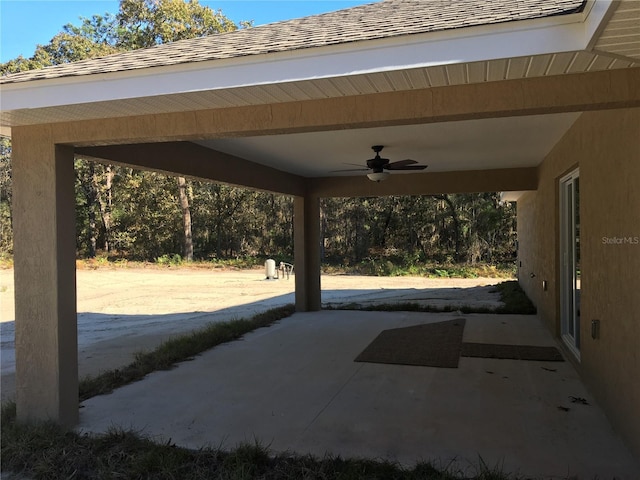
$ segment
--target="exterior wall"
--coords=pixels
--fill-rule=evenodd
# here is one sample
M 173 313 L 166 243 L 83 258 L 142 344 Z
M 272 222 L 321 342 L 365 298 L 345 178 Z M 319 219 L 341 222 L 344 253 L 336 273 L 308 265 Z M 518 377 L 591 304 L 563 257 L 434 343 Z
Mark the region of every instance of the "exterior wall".
M 523 263 L 519 270 L 520 283 L 538 307 L 540 315 L 554 333 L 560 334 L 559 302 L 558 209 L 558 179 L 576 167 L 580 167 L 581 267 L 582 282 L 581 323 L 581 358 L 578 369 L 597 400 L 605 408 L 615 428 L 625 439 L 636 456 L 640 458 L 640 281 L 640 237 L 640 108 L 584 113 L 544 160 L 539 170 L 539 190 L 524 194 L 518 202 L 519 260 Z M 591 339 L 591 322 L 594 318 L 600 320 L 600 339 Z M 607 243 L 606 238 L 631 239 L 626 243 Z M 549 282 L 548 291 L 542 291 L 542 279 Z

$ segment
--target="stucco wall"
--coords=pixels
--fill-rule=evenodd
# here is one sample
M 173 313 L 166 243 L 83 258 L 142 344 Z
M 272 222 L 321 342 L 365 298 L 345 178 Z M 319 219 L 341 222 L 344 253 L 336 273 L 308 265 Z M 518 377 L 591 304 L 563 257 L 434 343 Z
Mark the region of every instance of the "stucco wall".
M 580 168 L 580 200 L 582 263 L 581 346 L 580 372 L 596 399 L 605 409 L 616 430 L 623 436 L 636 456 L 640 459 L 640 108 L 584 113 L 550 153 L 539 168 L 539 190 L 522 195 L 518 203 L 519 260 L 523 263 L 519 270 L 521 284 L 538 307 L 539 313 L 555 334 L 560 332 L 558 308 L 559 288 L 558 253 L 558 179 L 576 166 Z M 594 318 L 601 321 L 600 338 L 591 339 L 591 322 Z M 546 293 L 542 288 L 542 279 L 550 282 Z

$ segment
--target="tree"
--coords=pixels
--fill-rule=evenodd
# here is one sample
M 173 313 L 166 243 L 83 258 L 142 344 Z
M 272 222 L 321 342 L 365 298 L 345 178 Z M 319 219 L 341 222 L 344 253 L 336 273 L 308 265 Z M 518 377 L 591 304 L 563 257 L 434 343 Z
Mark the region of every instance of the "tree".
M 103 56 L 123 51 L 147 47 L 163 43 L 236 30 L 237 26 L 220 12 L 199 4 L 198 0 L 121 0 L 118 14 L 93 15 L 90 19 L 84 17 L 80 26 L 69 24 L 46 45 L 39 45 L 31 58 L 27 59 L 21 56 L 0 66 L 0 74 L 5 74 Z M 87 225 L 82 229 L 87 243 L 86 253 L 94 257 L 97 247 L 96 203 L 99 204 L 104 232 L 104 248 L 108 251 L 110 247 L 111 227 L 111 186 L 115 169 L 108 167 L 104 173 L 102 187 L 98 180 L 95 167 L 77 161 L 78 187 L 83 193 L 81 203 L 84 207 L 78 214 L 78 219 L 86 218 Z M 178 177 L 178 196 L 182 213 L 184 237 L 184 255 L 187 260 L 193 259 L 193 247 L 189 199 L 186 193 L 189 187 L 185 177 Z
M 187 185 L 185 177 L 177 177 L 178 190 L 181 209 L 182 213 L 184 234 L 184 243 L 183 258 L 187 261 L 193 261 L 193 244 L 192 231 L 191 216 L 187 191 Z
M 117 46 L 118 28 L 115 17 L 107 12 L 104 16 L 94 15 L 91 19 L 81 18 L 83 25 L 77 26 L 70 24 L 62 26 L 62 32 L 56 34 L 47 45 L 38 45 L 32 57 L 26 59 L 21 55 L 14 59 L 0 65 L 0 74 L 3 75 L 55 65 L 104 56 L 122 51 L 121 47 Z
M 11 144 L 8 138 L 4 137 L 0 137 L 0 254 L 5 253 L 11 253 L 13 249 L 12 221 L 11 202 L 12 198 L 11 177 Z
M 182 0 L 121 0 L 117 20 L 119 27 L 117 45 L 125 49 L 136 49 L 185 39 L 205 36 L 217 33 L 233 31 L 239 28 L 221 13 L 199 4 L 198 0 L 190 0 L 186 2 Z M 187 193 L 188 185 L 185 177 L 177 177 L 180 206 L 182 211 L 184 237 L 183 241 L 184 249 L 184 258 L 188 261 L 193 260 L 193 240 L 190 207 Z
M 121 0 L 117 21 L 120 28 L 117 44 L 124 49 L 136 49 L 185 39 L 205 36 L 223 32 L 235 31 L 238 27 L 232 21 L 223 15 L 221 11 L 215 11 L 208 7 L 199 4 L 198 0 L 185 1 L 181 0 Z

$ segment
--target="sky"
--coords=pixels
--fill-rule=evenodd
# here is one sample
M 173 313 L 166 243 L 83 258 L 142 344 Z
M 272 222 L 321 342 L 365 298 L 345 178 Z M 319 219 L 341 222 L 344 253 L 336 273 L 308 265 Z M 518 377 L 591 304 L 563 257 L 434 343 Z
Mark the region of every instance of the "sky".
M 68 23 L 80 25 L 79 17 L 90 17 L 95 14 L 102 15 L 106 12 L 117 14 L 119 4 L 118 0 L 0 0 L 0 62 L 5 62 L 20 55 L 27 58 L 32 56 L 38 44 L 46 44 Z M 221 10 L 224 15 L 236 23 L 253 20 L 255 26 L 273 22 L 333 11 L 372 2 L 377 0 L 200 0 L 200 4 L 208 6 L 215 10 Z

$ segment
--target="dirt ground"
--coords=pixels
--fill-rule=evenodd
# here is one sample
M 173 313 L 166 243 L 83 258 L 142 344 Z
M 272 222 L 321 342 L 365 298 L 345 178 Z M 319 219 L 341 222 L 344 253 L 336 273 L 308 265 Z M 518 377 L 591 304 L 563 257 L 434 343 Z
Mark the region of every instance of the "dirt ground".
M 130 363 L 136 352 L 153 349 L 166 339 L 189 332 L 212 322 L 247 317 L 274 307 L 294 302 L 294 279 L 266 280 L 263 269 L 236 271 L 177 268 L 103 268 L 95 270 L 77 270 L 78 347 L 80 376 L 92 375 Z M 502 280 L 491 278 L 465 279 L 433 279 L 418 277 L 373 277 L 338 275 L 324 275 L 321 280 L 323 305 L 346 303 L 372 304 L 378 302 L 407 301 L 440 305 L 499 305 L 498 295 L 491 292 L 491 286 Z M 15 349 L 14 340 L 15 326 L 13 269 L 0 270 L 0 323 L 2 388 L 1 395 L 3 401 L 12 398 L 15 392 Z

